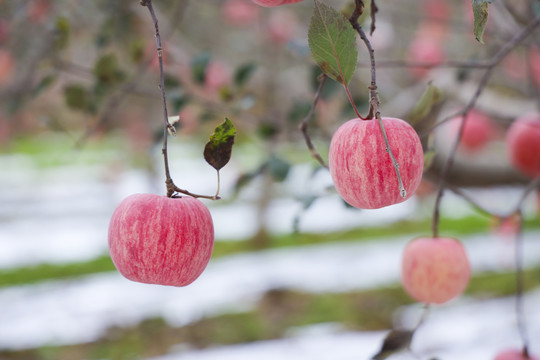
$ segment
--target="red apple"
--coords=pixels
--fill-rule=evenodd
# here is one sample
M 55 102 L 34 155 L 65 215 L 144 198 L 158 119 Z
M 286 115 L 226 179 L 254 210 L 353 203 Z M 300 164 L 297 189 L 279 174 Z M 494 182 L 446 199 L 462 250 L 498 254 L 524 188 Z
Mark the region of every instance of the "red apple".
M 223 63 L 219 61 L 212 61 L 206 68 L 205 74 L 204 85 L 205 88 L 208 93 L 213 94 L 217 93 L 224 87 L 230 84 L 232 80 L 231 79 L 232 77 L 229 68 Z
M 260 8 L 248 0 L 226 0 L 223 4 L 221 8 L 222 16 L 226 23 L 232 26 L 246 27 L 254 24 L 258 21 L 259 17 L 259 12 Z
M 477 110 L 471 110 L 468 114 L 465 123 L 460 144 L 462 148 L 470 152 L 473 152 L 479 150 L 487 144 L 494 137 L 495 131 L 493 123 L 490 117 L 486 114 Z M 450 126 L 452 132 L 456 137 L 463 117 L 459 116 L 450 120 Z
M 302 1 L 304 0 L 251 0 L 255 3 L 262 6 L 267 7 L 274 7 L 289 4 L 297 3 Z
M 0 85 L 3 85 L 9 82 L 12 78 L 14 70 L 15 65 L 14 60 L 12 54 L 8 50 L 0 48 Z
M 402 261 L 402 283 L 405 289 L 410 296 L 421 302 L 439 304 L 446 302 L 459 295 L 466 289 L 470 278 L 470 265 L 464 249 L 458 240 L 451 238 L 441 238 L 422 237 L 410 241 L 404 251 Z
M 448 21 L 451 16 L 452 10 L 449 5 L 445 0 L 424 0 L 422 8 L 424 13 L 428 18 L 433 19 L 440 21 Z
M 540 358 L 533 356 L 532 357 L 529 353 L 529 358 L 524 355 L 522 350 L 512 349 L 507 349 L 509 350 L 504 350 L 497 354 L 497 355 L 494 360 L 540 360 Z
M 506 140 L 507 151 L 509 156 L 510 161 L 518 170 L 531 177 L 535 177 L 540 175 L 540 113 L 530 113 L 520 117 L 515 120 L 507 131 Z
M 110 222 L 108 236 L 110 255 L 116 267 L 121 274 L 130 280 L 145 283 L 178 286 L 184 286 L 189 284 L 199 277 L 209 262 L 213 248 L 214 240 L 214 232 L 212 219 L 209 210 L 202 202 L 192 197 L 170 198 L 153 194 L 135 194 L 126 198 L 118 205 L 113 214 Z
M 418 187 L 422 178 L 423 170 L 423 153 L 420 141 L 414 129 L 407 123 L 400 119 L 387 117 L 382 119 L 386 130 L 391 149 L 400 167 L 400 172 L 406 192 L 406 198 L 401 197 L 395 169 L 390 157 L 386 150 L 385 142 L 377 120 L 367 120 L 353 119 L 341 125 L 332 138 L 329 153 L 329 168 L 336 189 L 346 202 L 355 207 L 365 209 L 374 209 L 402 202 L 412 196 Z
M 293 37 L 297 26 L 298 20 L 294 12 L 284 9 L 282 10 L 277 10 L 271 13 L 268 20 L 267 29 L 267 33 L 270 40 L 275 43 L 280 44 L 284 44 L 289 42 Z
M 540 86 L 540 50 L 536 47 L 535 46 L 531 46 L 529 50 L 529 62 L 531 69 L 531 74 L 533 79 L 538 86 Z
M 428 36 L 422 36 L 414 39 L 410 45 L 407 54 L 407 60 L 412 63 L 428 64 L 434 66 L 441 64 L 445 59 L 445 55 L 440 41 Z M 430 68 L 424 67 L 409 67 L 410 71 L 412 75 L 418 78 L 421 78 L 425 76 L 430 72 Z

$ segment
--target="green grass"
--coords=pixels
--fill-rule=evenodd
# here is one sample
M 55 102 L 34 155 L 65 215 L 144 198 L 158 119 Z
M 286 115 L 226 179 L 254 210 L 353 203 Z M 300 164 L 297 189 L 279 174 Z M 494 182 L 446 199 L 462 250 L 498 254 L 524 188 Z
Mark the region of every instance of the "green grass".
M 271 237 L 263 247 L 258 247 L 252 240 L 238 241 L 216 242 L 213 254 L 214 259 L 224 256 L 268 249 L 312 245 L 336 242 L 358 242 L 379 240 L 383 241 L 387 239 L 399 236 L 417 236 L 423 234 L 429 234 L 430 223 L 427 219 L 423 221 L 400 221 L 389 226 L 375 227 L 366 227 L 345 231 L 328 233 L 308 234 L 291 234 Z M 61 264 L 45 264 L 28 267 L 0 270 L 0 287 L 28 284 L 47 280 L 62 279 L 103 272 L 114 271 L 114 266 L 108 255 L 103 256 L 84 262 Z M 481 217 L 466 217 L 461 219 L 441 219 L 440 228 L 440 234 L 458 237 L 478 233 L 488 233 L 491 220 Z M 527 221 L 525 225 L 527 229 L 540 227 L 540 219 L 532 219 Z

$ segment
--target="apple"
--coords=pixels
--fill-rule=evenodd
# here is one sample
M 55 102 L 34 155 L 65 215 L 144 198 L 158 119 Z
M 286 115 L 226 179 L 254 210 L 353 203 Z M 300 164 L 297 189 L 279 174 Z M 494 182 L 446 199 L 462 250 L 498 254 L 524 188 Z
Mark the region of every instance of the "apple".
M 442 43 L 434 38 L 426 36 L 419 36 L 412 41 L 406 54 L 407 60 L 412 63 L 416 63 L 429 64 L 435 66 L 441 64 L 445 59 L 445 54 L 442 47 Z M 421 78 L 426 76 L 430 72 L 430 68 L 424 67 L 410 67 L 409 70 L 412 75 L 417 78 Z
M 141 283 L 177 286 L 186 286 L 198 278 L 208 264 L 213 250 L 214 238 L 213 222 L 209 210 L 200 200 L 190 197 L 170 198 L 153 194 L 134 194 L 126 198 L 117 206 L 111 218 L 108 234 L 109 249 L 112 260 L 119 272 L 128 279 Z
M 259 17 L 259 12 L 260 8 L 248 0 L 226 0 L 223 4 L 221 8 L 221 13 L 223 18 L 227 24 L 234 26 L 242 27 L 246 27 L 254 24 L 258 21 Z
M 424 0 L 422 8 L 424 13 L 428 18 L 433 19 L 439 21 L 448 21 L 451 16 L 452 10 L 449 5 L 445 0 Z
M 538 86 L 540 86 L 540 50 L 535 46 L 531 46 L 529 50 L 529 62 L 531 69 L 531 74 L 534 81 L 537 85 Z
M 52 7 L 50 0 L 31 0 L 28 6 L 28 16 L 31 21 L 35 23 L 42 23 L 48 18 L 50 13 L 51 13 Z
M 223 63 L 219 61 L 213 61 L 208 64 L 205 71 L 204 86 L 207 92 L 213 94 L 217 93 L 224 87 L 230 84 L 232 80 L 232 77 L 229 68 Z
M 540 360 L 540 358 L 534 356 L 528 355 L 530 356 L 526 357 L 522 350 L 512 349 L 509 349 L 499 352 L 495 358 L 495 360 Z
M 431 304 L 439 304 L 449 301 L 462 293 L 467 287 L 470 277 L 470 265 L 465 251 L 461 243 L 453 238 L 437 237 L 420 237 L 409 242 L 405 248 L 402 259 L 402 284 L 409 295 L 419 301 Z
M 12 54 L 7 50 L 0 48 L 0 85 L 7 84 L 12 78 L 14 70 L 15 63 Z
M 277 10 L 271 13 L 268 20 L 267 28 L 267 32 L 269 39 L 273 42 L 277 44 L 284 44 L 289 42 L 293 37 L 297 26 L 298 20 L 294 12 L 285 9 L 283 10 Z
M 471 152 L 477 151 L 484 147 L 495 135 L 495 131 L 493 123 L 490 117 L 486 114 L 480 111 L 472 109 L 468 114 L 465 123 L 460 143 L 460 146 L 465 150 Z M 461 115 L 450 120 L 450 125 L 452 133 L 457 136 L 462 119 Z
M 365 209 L 375 209 L 402 202 L 411 197 L 418 187 L 421 181 L 423 172 L 423 153 L 421 143 L 414 129 L 406 122 L 397 118 L 383 117 L 382 120 L 385 127 L 391 149 L 398 163 L 401 176 L 406 192 L 406 198 L 402 197 L 399 189 L 396 171 L 389 155 L 386 150 L 385 142 L 377 119 L 367 120 L 353 119 L 341 125 L 332 137 L 329 153 L 329 165 L 331 176 L 337 191 L 347 203 L 355 207 Z
M 267 7 L 274 7 L 289 4 L 297 3 L 302 1 L 304 0 L 251 0 L 255 3 L 262 6 Z
M 516 119 L 508 129 L 506 137 L 506 146 L 509 159 L 513 166 L 528 176 L 533 177 L 540 175 L 540 113 L 530 113 L 521 116 Z

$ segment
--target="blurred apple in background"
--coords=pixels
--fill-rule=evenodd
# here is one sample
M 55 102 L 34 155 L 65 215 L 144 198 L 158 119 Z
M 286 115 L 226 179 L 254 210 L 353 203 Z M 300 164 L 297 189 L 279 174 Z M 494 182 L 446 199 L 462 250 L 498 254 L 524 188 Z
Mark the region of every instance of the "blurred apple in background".
M 416 37 L 411 43 L 407 52 L 406 57 L 408 62 L 435 65 L 441 64 L 445 59 L 445 54 L 440 41 L 427 36 L 423 36 L 419 37 Z M 409 70 L 412 75 L 417 78 L 424 78 L 432 69 L 425 67 L 409 67 Z
M 267 25 L 267 32 L 269 39 L 273 42 L 277 44 L 283 44 L 287 43 L 292 39 L 294 35 L 298 25 L 298 21 L 297 17 L 294 12 L 286 9 L 280 9 L 272 12 L 269 17 Z
M 490 117 L 486 114 L 478 110 L 473 109 L 469 111 L 466 119 L 461 139 L 460 146 L 463 149 L 470 152 L 474 152 L 483 148 L 490 141 L 494 138 L 495 134 L 494 124 Z M 463 117 L 459 116 L 449 120 L 450 129 L 454 137 L 458 135 L 459 128 Z
M 514 167 L 530 177 L 535 177 L 540 175 L 540 113 L 529 113 L 518 118 L 512 123 L 507 132 L 506 141 L 507 152 L 510 160 Z
M 408 243 L 403 253 L 402 264 L 402 283 L 408 294 L 416 300 L 430 304 L 442 304 L 460 295 L 466 288 L 469 282 L 471 270 L 466 253 L 461 243 L 456 239 L 444 237 L 435 238 L 431 237 L 422 237 L 414 239 Z
M 223 2 L 221 9 L 222 16 L 226 23 L 231 26 L 244 27 L 248 27 L 258 22 L 260 13 L 260 7 L 256 5 L 250 0 L 227 0 Z
M 302 1 L 304 0 L 251 0 L 255 3 L 262 6 L 267 7 L 273 7 L 290 4 L 297 3 Z
M 529 355 L 528 357 L 524 354 L 522 350 L 512 349 L 507 349 L 509 350 L 504 350 L 499 353 L 498 354 L 495 358 L 494 360 L 540 360 L 538 357 Z
M 12 79 L 15 67 L 15 63 L 12 54 L 8 50 L 0 48 L 0 85 L 4 85 L 8 83 Z

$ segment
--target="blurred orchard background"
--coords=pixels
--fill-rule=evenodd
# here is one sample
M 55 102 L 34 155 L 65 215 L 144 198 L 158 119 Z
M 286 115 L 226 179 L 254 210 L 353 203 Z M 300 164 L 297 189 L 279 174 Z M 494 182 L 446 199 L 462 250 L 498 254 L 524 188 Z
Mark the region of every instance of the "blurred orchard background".
M 427 0 L 377 1 L 376 31 L 370 37 L 378 64 L 377 73 L 382 115 L 414 120 L 429 159 L 419 193 L 404 203 L 377 210 L 359 210 L 347 206 L 334 191 L 328 171 L 312 158 L 298 127 L 312 106 L 320 72 L 311 57 L 306 35 L 313 9 L 313 1 L 266 9 L 246 0 L 154 1 L 164 48 L 165 81 L 170 115 L 180 115 L 176 137 L 168 138 L 172 177 L 178 186 L 197 193 L 214 194 L 216 185 L 215 172 L 203 159 L 202 150 L 212 130 L 228 116 L 238 131 L 231 161 L 221 172 L 222 201 L 205 201 L 215 221 L 216 245 L 210 265 L 196 282 L 182 289 L 129 282 L 115 270 L 107 251 L 107 224 L 116 205 L 129 194 L 144 192 L 166 194 L 161 151 L 163 124 L 154 28 L 148 12 L 138 1 L 0 0 L 0 359 L 369 359 L 378 351 L 389 328 L 415 326 L 424 308 L 405 293 L 400 284 L 400 260 L 405 243 L 419 235 L 430 235 L 435 193 L 442 166 L 456 133 L 451 121 L 433 130 L 433 125 L 469 103 L 485 68 L 473 65 L 489 59 L 540 12 L 538 0 L 501 0 L 492 2 L 483 46 L 473 36 L 471 1 Z M 536 30 L 496 65 L 473 110 L 486 119 L 458 149 L 441 206 L 440 234 L 462 239 L 474 273 L 465 295 L 433 308 L 424 324 L 414 336 L 411 351 L 396 355 L 395 359 L 493 359 L 500 350 L 522 346 L 516 319 L 515 240 L 519 225 L 479 211 L 467 198 L 496 214 L 513 210 L 530 179 L 509 165 L 504 132 L 517 116 L 540 109 L 540 31 Z M 523 203 L 523 310 L 532 354 L 540 354 L 540 242 L 539 196 L 532 190 Z M 328 79 L 307 131 L 325 160 L 331 136 L 339 125 L 355 116 L 342 86 Z M 368 112 L 369 56 L 359 41 L 359 64 L 350 88 L 361 114 Z M 413 110 L 426 90 L 434 92 L 421 117 Z M 351 1 L 332 0 L 327 3 L 347 14 L 353 7 Z M 369 7 L 360 20 L 365 29 L 370 27 Z

